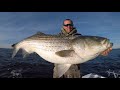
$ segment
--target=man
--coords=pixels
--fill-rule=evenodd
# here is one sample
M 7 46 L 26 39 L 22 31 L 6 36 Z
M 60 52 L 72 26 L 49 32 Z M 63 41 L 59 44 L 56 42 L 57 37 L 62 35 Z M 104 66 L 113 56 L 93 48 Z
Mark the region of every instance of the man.
M 77 33 L 77 31 L 75 27 L 74 26 L 73 21 L 69 19 L 65 19 L 63 22 L 63 26 L 61 32 L 60 34 L 59 32 L 59 35 L 68 37 L 71 36 L 81 35 L 82 34 Z M 69 69 L 61 78 L 80 78 L 81 77 L 80 74 L 80 64 L 76 64 L 78 65 L 72 65 Z M 111 48 L 109 48 L 109 49 L 105 51 L 102 53 L 100 54 L 104 56 L 108 55 L 108 53 L 113 49 Z M 53 78 L 57 78 L 57 74 L 56 76 L 57 72 L 57 70 L 55 67 L 53 73 Z M 56 63 L 55 66 L 57 65 Z

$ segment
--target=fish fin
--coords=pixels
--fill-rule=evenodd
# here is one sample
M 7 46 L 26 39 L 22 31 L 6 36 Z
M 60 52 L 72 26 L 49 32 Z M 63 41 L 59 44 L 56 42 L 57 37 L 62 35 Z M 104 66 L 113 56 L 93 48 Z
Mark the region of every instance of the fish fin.
M 19 48 L 16 48 L 16 44 L 13 44 L 12 47 L 13 47 L 13 51 L 12 58 L 14 58 L 14 57 L 17 53 L 19 50 Z
M 41 35 L 47 35 L 41 32 L 37 32 L 36 34 Z
M 56 70 L 57 74 L 58 79 L 59 78 L 63 75 L 64 75 L 66 71 L 70 68 L 71 64 L 56 64 L 55 67 L 57 71 Z
M 13 48 L 19 43 L 14 43 L 16 44 L 12 44 L 11 47 Z
M 26 50 L 22 49 L 22 52 L 23 58 L 27 57 L 29 54 Z
M 61 50 L 63 51 L 59 51 L 54 54 L 56 54 L 61 57 L 67 57 L 71 56 L 71 54 L 75 51 L 73 50 Z

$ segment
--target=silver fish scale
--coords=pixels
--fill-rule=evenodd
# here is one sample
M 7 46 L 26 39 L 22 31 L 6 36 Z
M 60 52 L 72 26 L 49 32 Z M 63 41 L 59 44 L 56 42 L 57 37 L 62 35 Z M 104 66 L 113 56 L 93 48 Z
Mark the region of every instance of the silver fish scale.
M 70 49 L 71 47 L 70 41 L 68 40 L 48 40 L 46 41 L 42 40 L 40 45 L 42 48 L 41 47 L 42 50 L 51 51 L 60 51 L 61 49 L 66 50 Z
M 37 40 L 35 37 L 34 40 L 32 36 L 32 39 L 30 38 L 25 39 L 24 41 L 28 43 L 30 44 L 28 45 L 33 45 L 37 47 L 42 50 L 49 51 L 54 51 L 67 50 L 71 49 L 71 40 L 67 38 L 66 39 L 64 38 L 61 39 L 60 37 L 54 38 L 56 37 L 49 36 L 52 38 L 47 37 L 46 39 L 44 36 L 44 39 L 42 35 L 39 39 L 37 36 Z

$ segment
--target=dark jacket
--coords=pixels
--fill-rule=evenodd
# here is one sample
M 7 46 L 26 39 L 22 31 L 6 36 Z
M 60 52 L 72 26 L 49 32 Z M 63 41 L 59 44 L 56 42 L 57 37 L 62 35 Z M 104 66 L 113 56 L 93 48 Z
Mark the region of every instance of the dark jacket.
M 73 30 L 71 32 L 67 33 L 64 28 L 62 28 L 60 33 L 58 34 L 61 36 L 67 36 L 65 37 L 71 36 L 80 35 L 82 34 L 77 33 L 77 32 L 76 28 L 73 28 Z

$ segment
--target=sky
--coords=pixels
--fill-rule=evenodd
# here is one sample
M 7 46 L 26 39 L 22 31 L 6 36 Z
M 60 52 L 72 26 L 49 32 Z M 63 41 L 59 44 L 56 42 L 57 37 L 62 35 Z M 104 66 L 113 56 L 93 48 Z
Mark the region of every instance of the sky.
M 42 32 L 48 34 L 58 34 L 61 30 L 62 24 L 64 19 L 71 19 L 74 23 L 75 28 L 76 26 L 77 31 L 83 35 L 100 36 L 105 37 L 111 40 L 112 43 L 113 41 L 113 48 L 120 48 L 120 12 L 0 12 L 0 48 L 11 48 L 11 45 L 24 39 L 25 38 L 30 36 L 38 32 Z

